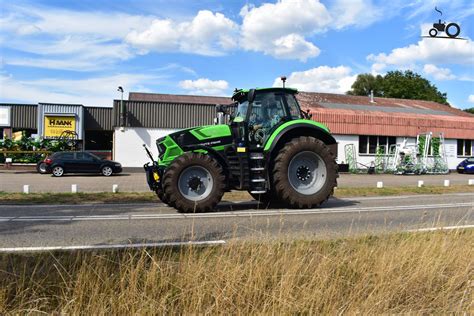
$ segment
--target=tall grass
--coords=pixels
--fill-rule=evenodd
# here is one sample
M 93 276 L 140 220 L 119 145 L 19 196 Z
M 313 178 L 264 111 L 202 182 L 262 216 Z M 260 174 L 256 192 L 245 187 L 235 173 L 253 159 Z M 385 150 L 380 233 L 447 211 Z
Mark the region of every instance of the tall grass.
M 266 313 L 271 314 L 310 313 L 314 314 L 361 313 L 440 313 L 473 311 L 473 285 L 474 231 L 461 231 L 387 235 L 379 237 L 372 236 L 328 241 L 314 240 L 299 240 L 235 241 L 223 246 L 206 248 L 190 247 L 175 249 L 36 254 L 22 255 L 1 255 L 0 260 L 0 314 L 31 312 L 57 312 L 63 314 L 119 314 L 222 313 L 243 314 Z

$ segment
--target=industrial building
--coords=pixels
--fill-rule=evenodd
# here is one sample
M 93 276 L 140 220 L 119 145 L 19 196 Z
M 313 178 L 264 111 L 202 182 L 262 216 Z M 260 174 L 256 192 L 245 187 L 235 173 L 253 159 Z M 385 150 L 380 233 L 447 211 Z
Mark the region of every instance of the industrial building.
M 24 130 L 29 134 L 41 137 L 54 137 L 67 128 L 75 130 L 82 149 L 105 152 L 127 167 L 140 167 L 148 160 L 141 144 L 147 144 L 156 155 L 155 140 L 171 132 L 188 127 L 214 123 L 215 104 L 228 104 L 232 103 L 231 98 L 130 92 L 128 100 L 113 100 L 113 107 L 86 107 L 82 105 L 41 103 L 37 104 L 0 104 L 0 135 L 10 136 L 16 132 Z M 444 136 L 444 146 L 448 167 L 453 170 L 460 161 L 474 154 L 474 115 L 435 102 L 385 98 L 377 98 L 322 93 L 300 92 L 297 97 L 303 110 L 311 110 L 314 119 L 327 125 L 338 142 L 338 163 L 347 163 L 347 145 L 352 145 L 358 164 L 368 166 L 372 164 L 380 147 L 387 151 L 390 145 L 415 143 L 418 135 L 429 133 Z

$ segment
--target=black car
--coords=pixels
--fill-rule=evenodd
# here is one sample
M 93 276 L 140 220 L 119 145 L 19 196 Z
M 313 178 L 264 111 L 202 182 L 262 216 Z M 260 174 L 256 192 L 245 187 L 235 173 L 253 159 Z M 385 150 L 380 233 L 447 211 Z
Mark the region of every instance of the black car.
M 52 173 L 53 176 L 59 177 L 66 173 L 100 173 L 105 176 L 109 176 L 113 174 L 122 172 L 122 167 L 120 163 L 114 161 L 103 159 L 93 154 L 86 152 L 58 152 L 45 159 L 44 161 L 48 173 Z

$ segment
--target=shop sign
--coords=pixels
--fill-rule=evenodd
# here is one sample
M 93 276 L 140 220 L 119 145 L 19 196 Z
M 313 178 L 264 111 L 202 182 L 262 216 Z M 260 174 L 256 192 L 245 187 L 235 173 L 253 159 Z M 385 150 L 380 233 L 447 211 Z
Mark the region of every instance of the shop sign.
M 75 116 L 50 116 L 48 115 L 44 117 L 44 137 L 60 137 L 62 133 L 66 131 L 70 131 L 75 132 L 76 128 L 76 120 Z

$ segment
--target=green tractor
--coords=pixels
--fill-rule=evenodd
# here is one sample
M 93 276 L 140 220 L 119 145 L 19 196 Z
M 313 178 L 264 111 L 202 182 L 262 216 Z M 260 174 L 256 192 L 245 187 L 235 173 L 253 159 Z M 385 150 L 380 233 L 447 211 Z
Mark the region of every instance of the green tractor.
M 301 110 L 296 98 L 297 90 L 288 88 L 261 88 L 248 90 L 236 90 L 232 97 L 235 104 L 217 107 L 217 125 L 195 127 L 175 132 L 157 140 L 158 152 L 158 161 L 154 160 L 149 150 L 145 148 L 152 161 L 144 166 L 149 187 L 165 203 L 182 212 L 203 212 L 213 210 L 226 191 L 235 190 L 246 190 L 260 203 L 278 202 L 292 208 L 310 208 L 317 207 L 331 196 L 337 184 L 338 173 L 335 158 L 336 142 L 325 125 L 311 120 L 310 114 Z

